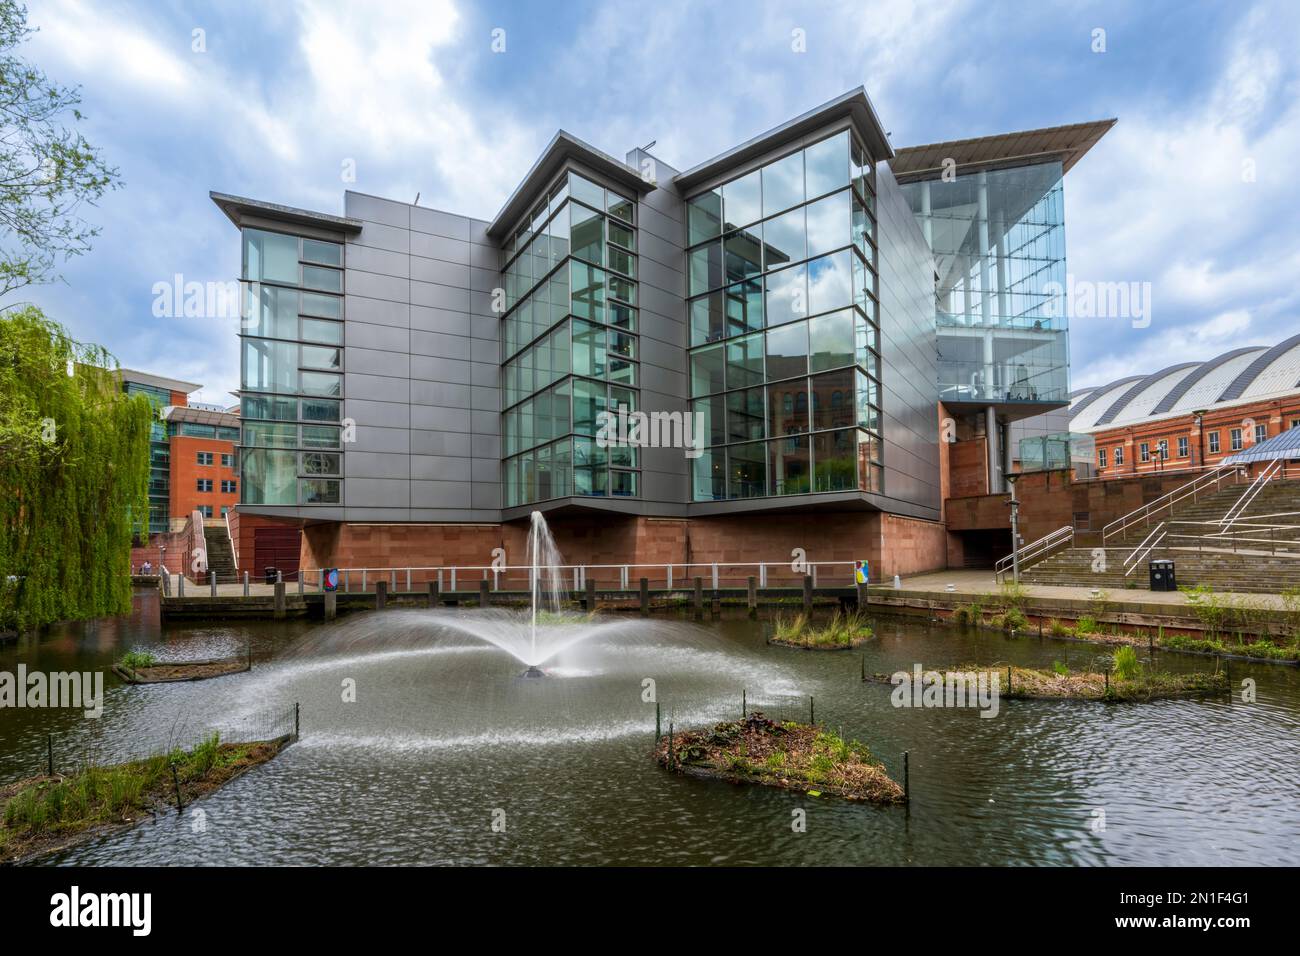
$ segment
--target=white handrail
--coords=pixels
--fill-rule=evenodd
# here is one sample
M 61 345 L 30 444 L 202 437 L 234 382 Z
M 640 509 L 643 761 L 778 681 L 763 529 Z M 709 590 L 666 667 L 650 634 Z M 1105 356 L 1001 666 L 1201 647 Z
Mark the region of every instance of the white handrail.
M 1066 541 L 1072 541 L 1074 530 L 1072 524 L 1057 529 L 1030 543 L 1021 547 L 1018 551 L 995 562 L 995 579 L 1000 579 L 1018 560 L 1022 571 L 1028 562 L 1045 556 L 1046 552 Z
M 1279 469 L 1282 460 L 1276 460 L 1258 475 L 1247 489 L 1224 515 L 1219 522 L 1221 526 L 1230 527 L 1241 516 Z
M 229 518 L 231 511 L 227 510 L 224 516 L 225 523 L 228 539 L 231 547 L 232 561 L 235 570 L 237 573 L 239 569 L 238 562 L 238 554 L 233 540 L 233 536 L 231 532 Z
M 1165 536 L 1165 522 L 1161 522 L 1157 527 L 1150 532 L 1124 562 L 1125 577 L 1129 576 L 1144 556 L 1149 555 Z
M 1189 496 L 1194 500 L 1204 485 L 1217 484 L 1230 475 L 1237 475 L 1242 470 L 1237 466 L 1225 466 L 1203 474 L 1197 478 L 1105 525 L 1102 531 L 1103 545 L 1113 536 L 1122 532 L 1140 520 L 1149 520 L 1153 512 L 1173 505 Z

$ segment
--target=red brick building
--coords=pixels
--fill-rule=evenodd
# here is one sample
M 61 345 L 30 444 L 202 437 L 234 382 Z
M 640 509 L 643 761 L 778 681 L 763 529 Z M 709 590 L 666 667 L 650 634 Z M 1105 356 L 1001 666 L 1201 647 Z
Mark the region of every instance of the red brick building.
M 1300 338 L 1299 334 L 1270 347 L 1252 346 L 1234 349 L 1208 361 L 1176 363 L 1152 373 L 1127 377 L 1100 387 L 1076 392 L 1071 405 L 1070 433 L 1090 435 L 1095 444 L 1095 467 L 1098 478 L 1111 478 L 1215 466 L 1229 456 L 1300 425 Z

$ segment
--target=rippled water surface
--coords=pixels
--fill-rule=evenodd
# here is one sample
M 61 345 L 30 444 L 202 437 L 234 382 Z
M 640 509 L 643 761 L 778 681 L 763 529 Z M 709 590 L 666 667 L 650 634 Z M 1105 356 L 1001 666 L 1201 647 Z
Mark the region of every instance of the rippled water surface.
M 546 663 L 546 679 L 522 679 L 520 662 L 433 611 L 400 610 L 354 615 L 329 625 L 261 622 L 158 626 L 155 596 L 140 591 L 132 617 L 65 627 L 0 648 L 0 669 L 102 670 L 130 647 L 148 647 L 164 658 L 201 658 L 253 652 L 251 672 L 201 682 L 132 688 L 107 675 L 105 715 L 95 722 L 74 711 L 0 710 L 0 781 L 42 768 L 50 734 L 60 763 L 84 753 L 121 756 L 220 726 L 232 740 L 267 725 L 269 711 L 301 706 L 301 743 L 203 801 L 206 830 L 174 816 L 87 844 L 57 858 L 64 863 L 260 864 L 553 863 L 660 864 L 1300 864 L 1300 675 L 1294 667 L 1233 665 L 1233 680 L 1255 679 L 1259 700 L 1170 701 L 1141 705 L 1005 701 L 996 719 L 981 719 L 975 710 L 895 709 L 887 687 L 860 682 L 859 673 L 967 663 L 1079 664 L 1103 651 L 1093 646 L 879 620 L 878 637 L 859 652 L 811 652 L 766 646 L 762 624 L 735 617 L 698 625 L 679 618 L 620 618 Z M 811 695 L 819 722 L 865 742 L 901 778 L 902 751 L 910 751 L 911 808 L 883 809 L 780 791 L 679 778 L 653 766 L 654 705 L 642 700 L 644 679 L 651 678 L 665 718 L 691 726 L 740 714 L 742 690 L 751 707 L 802 708 Z M 1160 663 L 1177 671 L 1213 667 L 1209 659 L 1165 654 Z M 792 809 L 807 810 L 807 832 L 791 832 Z M 493 832 L 494 811 L 504 811 L 505 833 Z M 342 701 L 347 680 L 355 681 L 355 704 Z

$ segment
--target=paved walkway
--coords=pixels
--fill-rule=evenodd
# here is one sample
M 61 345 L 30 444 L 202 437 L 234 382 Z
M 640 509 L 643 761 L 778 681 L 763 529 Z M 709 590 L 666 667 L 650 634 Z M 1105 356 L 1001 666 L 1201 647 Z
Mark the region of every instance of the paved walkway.
M 991 570 L 956 569 L 929 573 L 902 578 L 902 591 L 919 591 L 944 592 L 950 583 L 958 593 L 967 594 L 998 593 L 999 586 Z M 1144 589 L 1102 588 L 1109 602 L 1187 605 L 1186 595 L 1181 592 L 1155 592 Z M 1024 584 L 1025 591 L 1032 596 L 1086 600 L 1092 597 L 1092 588 L 1069 586 Z M 1236 593 L 1231 597 L 1246 599 L 1280 609 L 1286 608 L 1280 595 L 1261 593 Z

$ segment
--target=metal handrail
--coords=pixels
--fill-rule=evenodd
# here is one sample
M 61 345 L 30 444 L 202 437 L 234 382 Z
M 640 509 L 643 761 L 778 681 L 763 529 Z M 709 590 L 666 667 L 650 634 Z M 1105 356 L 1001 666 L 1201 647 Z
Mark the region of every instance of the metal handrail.
M 1190 496 L 1195 501 L 1203 486 L 1212 484 L 1217 486 L 1225 477 L 1240 475 L 1241 469 L 1238 465 L 1219 467 L 1209 472 L 1112 521 L 1103 527 L 1102 532 L 1103 545 L 1114 535 L 1121 533 L 1139 521 L 1149 521 L 1154 512 L 1173 505 Z
M 999 580 L 1015 564 L 1017 558 L 1022 571 L 1026 566 L 1027 562 L 1038 559 L 1063 542 L 1072 541 L 1075 530 L 1071 524 L 1057 529 L 1030 543 L 1021 547 L 1018 551 L 997 561 L 994 568 L 995 579 Z
M 1148 556 L 1163 539 L 1166 535 L 1165 522 L 1161 522 L 1157 527 L 1150 532 L 1130 555 L 1123 565 L 1125 572 L 1126 579 L 1138 566 L 1143 557 Z
M 678 581 L 678 587 L 688 588 L 691 577 L 709 578 L 711 589 L 719 589 L 723 577 L 735 577 L 735 571 L 753 570 L 759 587 L 766 588 L 770 569 L 779 573 L 788 570 L 791 575 L 811 576 L 816 587 L 819 570 L 832 572 L 845 568 L 855 584 L 856 561 L 775 560 L 763 562 L 679 562 L 664 564 L 567 564 L 554 567 L 572 577 L 572 589 L 579 590 L 586 585 L 588 572 L 618 569 L 621 590 L 632 590 L 633 571 L 660 571 L 669 589 Z M 368 578 L 396 581 L 399 573 L 404 573 L 409 591 L 413 572 L 419 572 L 429 579 L 436 578 L 441 589 L 444 572 L 449 573 L 451 590 L 455 592 L 467 572 L 475 582 L 492 580 L 494 590 L 499 586 L 501 574 L 514 572 L 532 575 L 533 565 L 488 565 L 463 566 L 389 567 L 333 567 L 344 579 L 344 590 L 350 590 L 350 574 L 360 574 L 362 591 L 367 590 Z M 322 584 L 323 568 L 300 568 L 300 579 L 312 574 L 318 587 Z M 691 574 L 692 569 L 705 570 L 704 574 Z
M 1236 519 L 1242 515 L 1279 469 L 1281 461 L 1275 460 L 1257 476 L 1247 489 L 1229 509 L 1220 520 L 1220 524 L 1230 528 Z

